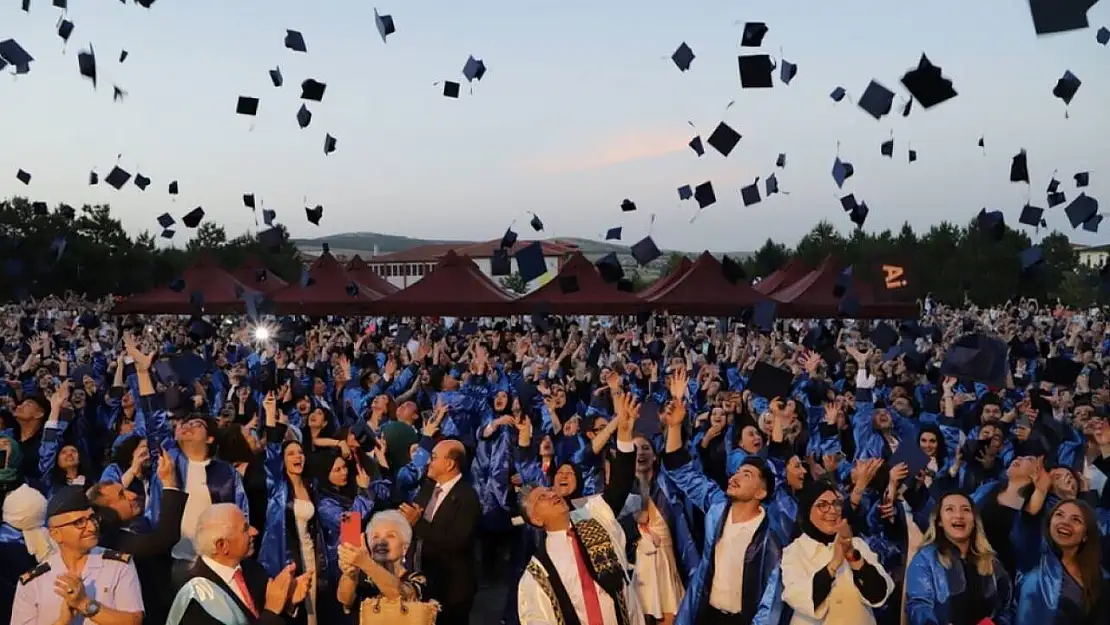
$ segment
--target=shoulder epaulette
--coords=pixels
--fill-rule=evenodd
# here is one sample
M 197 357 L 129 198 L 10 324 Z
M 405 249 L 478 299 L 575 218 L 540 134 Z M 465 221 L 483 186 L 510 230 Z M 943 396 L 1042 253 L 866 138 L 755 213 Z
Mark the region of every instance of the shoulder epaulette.
M 40 564 L 22 575 L 19 578 L 21 585 L 26 585 L 26 584 L 50 571 L 51 568 L 49 562 L 45 562 Z
M 113 550 L 105 550 L 102 555 L 103 559 L 116 561 L 124 563 L 130 563 L 132 558 L 131 554 L 126 553 Z

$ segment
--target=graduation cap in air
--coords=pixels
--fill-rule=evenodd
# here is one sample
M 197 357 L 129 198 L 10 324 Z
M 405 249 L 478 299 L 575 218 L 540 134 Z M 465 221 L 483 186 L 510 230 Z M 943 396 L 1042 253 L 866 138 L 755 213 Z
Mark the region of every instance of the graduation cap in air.
M 768 196 L 779 193 L 779 190 L 777 178 L 775 174 L 771 174 L 765 181 L 765 195 Z
M 1060 183 L 1060 181 L 1056 179 L 1054 174 L 1047 187 L 1046 193 L 1057 193 Z
M 185 215 L 181 220 L 184 225 L 189 228 L 195 228 L 199 225 L 205 214 L 202 207 L 197 207 Z
M 547 268 L 543 253 L 542 245 L 539 241 L 535 241 L 530 244 L 519 249 L 514 255 L 517 264 L 518 272 L 525 284 L 547 273 Z
M 52 4 L 55 7 L 60 8 L 64 10 L 68 8 L 68 0 L 53 0 Z
M 94 171 L 90 171 L 89 176 L 89 185 L 97 185 L 99 181 L 99 177 L 95 170 Z
M 74 25 L 71 21 L 63 19 L 58 23 L 57 32 L 60 38 L 67 43 L 74 29 Z
M 302 104 L 302 105 L 296 116 L 299 127 L 302 129 L 306 128 L 310 124 L 312 117 L 312 113 L 308 110 L 306 105 Z
M 672 55 L 671 59 L 682 72 L 688 71 L 692 63 L 696 56 L 690 47 L 683 41 Z
M 726 255 L 722 257 L 721 268 L 723 277 L 731 284 L 736 285 L 742 280 L 746 278 L 746 273 L 740 264 Z
M 836 156 L 831 174 L 839 189 L 842 188 L 845 181 L 854 174 L 854 168 L 851 163 L 845 162 Z
M 941 68 L 932 64 L 926 56 L 922 54 L 917 68 L 909 71 L 903 75 L 901 82 L 916 100 L 926 109 L 958 96 L 952 85 L 952 81 L 943 77 Z
M 1018 154 L 1013 157 L 1010 170 L 1010 182 L 1024 182 L 1028 184 L 1030 182 L 1027 164 L 1027 156 L 1026 152 L 1023 148 Z
M 128 93 L 117 85 L 113 85 L 113 101 L 122 101 Z
M 130 173 L 115 165 L 105 180 L 108 184 L 117 190 L 120 190 L 132 177 Z
M 780 61 L 780 81 L 788 85 L 796 75 L 798 70 L 798 65 L 784 60 Z
M 769 55 L 763 54 L 755 55 L 738 56 L 739 71 L 742 88 L 773 88 L 772 76 L 774 67 Z
M 1084 193 L 1080 193 L 1065 209 L 1066 214 L 1072 227 L 1077 228 L 1089 220 L 1097 214 L 1098 210 L 1098 203 L 1096 199 L 1088 196 Z
M 677 189 L 680 200 L 687 200 L 693 197 L 694 193 L 690 185 L 683 185 Z
M 134 178 L 134 184 L 144 192 L 151 182 L 151 180 L 141 174 L 136 174 Z
M 135 0 L 135 3 L 138 4 L 144 8 L 149 9 L 154 4 L 155 0 Z
M 880 151 L 882 155 L 888 157 L 892 157 L 894 149 L 894 142 L 893 138 L 883 142 L 880 147 Z
M 507 249 L 498 249 L 493 252 L 491 260 L 491 275 L 496 277 L 501 276 L 507 276 L 511 274 L 511 263 Z
M 282 238 L 280 229 L 276 228 L 270 228 L 258 233 L 258 242 L 266 248 L 266 249 L 275 251 L 280 249 Z
M 776 166 L 780 168 L 784 168 L 786 164 L 786 153 L 780 153 L 776 160 Z
M 1007 344 L 1000 340 L 983 334 L 969 334 L 958 339 L 949 349 L 942 362 L 940 370 L 942 375 L 980 382 L 993 387 L 1005 387 L 1009 365 L 1008 354 L 1009 349 Z
M 314 225 L 318 226 L 323 214 L 323 208 L 320 204 L 311 208 L 305 206 L 306 217 L 308 221 Z
M 637 209 L 636 204 L 629 199 L 625 198 L 620 205 L 622 212 L 632 212 Z
M 912 163 L 916 161 L 917 159 L 917 151 L 912 149 L 908 150 L 908 161 Z
M 980 231 L 990 239 L 996 242 L 1001 241 L 1004 237 L 1006 228 L 1004 220 L 1004 214 L 1000 211 L 988 211 L 983 207 L 977 217 L 977 226 Z
M 78 55 L 78 61 L 79 71 L 81 75 L 91 80 L 95 89 L 97 81 L 97 75 L 95 54 L 91 44 L 88 49 L 81 51 Z
M 179 186 L 178 181 L 175 180 L 168 184 L 168 194 L 176 196 L 179 192 Z
M 29 185 L 32 178 L 31 174 L 24 170 L 20 169 L 17 172 L 16 178 L 25 185 Z
M 1089 172 L 1081 172 L 1074 175 L 1075 184 L 1077 188 L 1081 188 L 1085 187 L 1089 185 Z
M 242 115 L 255 116 L 257 113 L 259 102 L 258 98 L 243 96 L 239 96 L 237 103 L 236 112 Z
M 518 234 L 509 227 L 506 231 L 501 240 L 498 248 L 505 249 L 510 249 L 515 245 L 518 239 Z
M 857 201 L 853 194 L 849 194 L 839 199 L 844 212 L 850 212 L 855 209 L 858 205 Z
M 853 277 L 853 267 L 849 265 L 839 272 L 836 279 L 832 293 L 834 297 L 839 298 L 843 297 L 851 285 Z
M 126 60 L 129 55 L 128 51 L 124 49 L 125 50 L 121 50 L 119 57 L 119 63 L 122 63 Z
M 1099 214 L 1096 214 L 1083 223 L 1082 227 L 1085 232 L 1097 233 L 1100 225 L 1103 219 L 1103 215 Z
M 175 223 L 175 220 L 169 213 L 165 213 L 159 216 L 157 220 L 159 224 L 163 229 L 167 229 Z
M 606 241 L 611 240 L 620 240 L 622 232 L 622 227 L 615 227 L 610 229 L 606 232 L 605 239 Z
M 835 102 L 839 102 L 843 100 L 847 95 L 846 91 L 843 87 L 837 86 L 830 94 L 830 98 Z
M 863 227 L 869 214 L 869 209 L 865 202 L 861 202 L 852 209 L 849 216 L 851 222 L 855 224 L 859 228 Z
M 374 17 L 376 26 L 383 43 L 387 43 L 387 36 L 396 32 L 394 21 L 391 15 L 381 15 L 375 7 L 374 12 Z
M 1067 105 L 1069 105 L 1082 83 L 1069 69 L 1058 81 L 1052 92 L 1054 96 L 1060 99 Z
M 302 82 L 302 89 L 301 98 L 307 100 L 321 102 L 326 88 L 326 84 L 310 78 Z
M 1035 31 L 1037 35 L 1051 34 L 1087 28 L 1089 24 L 1087 12 L 1098 0 L 1029 0 L 1029 4 Z
M 700 208 L 704 209 L 706 207 L 715 203 L 716 199 L 713 187 L 711 181 L 707 181 L 698 185 L 697 186 L 694 191 L 694 197 Z
M 1044 256 L 1043 249 L 1038 246 L 1033 246 L 1022 251 L 1019 255 L 1019 259 L 1020 269 L 1022 274 L 1027 274 L 1032 270 L 1043 264 L 1044 260 Z
M 884 322 L 880 322 L 868 335 L 868 339 L 878 348 L 884 352 L 888 350 L 898 342 L 900 338 L 899 333 L 888 324 Z
M 273 86 L 279 88 L 283 86 L 284 81 L 282 73 L 280 67 L 276 67 L 268 72 Z
M 630 250 L 633 257 L 639 265 L 644 266 L 648 264 L 661 256 L 662 254 L 649 234 L 644 238 L 632 246 Z
M 539 232 L 544 229 L 544 225 L 541 219 L 535 213 L 529 222 L 534 231 Z
M 294 30 L 288 30 L 284 40 L 285 47 L 296 52 L 306 53 L 307 49 L 303 35 L 299 32 Z
M 1106 27 L 1100 27 L 1096 34 L 1096 40 L 1099 44 L 1103 45 L 1107 45 L 1110 41 L 1110 30 Z
M 762 22 L 747 22 L 744 27 L 740 44 L 743 47 L 760 47 L 765 36 L 769 30 L 766 24 Z
M 337 140 L 336 138 L 329 134 L 327 134 L 325 138 L 324 147 L 324 152 L 326 155 L 332 153 L 336 150 Z
M 757 302 L 753 309 L 752 319 L 752 323 L 762 331 L 768 332 L 773 330 L 776 313 L 776 306 L 773 300 L 768 299 Z
M 1074 386 L 1076 380 L 1082 372 L 1084 366 L 1080 363 L 1067 358 L 1056 357 L 1047 359 L 1043 376 L 1043 381 L 1059 385 L 1070 387 Z
M 864 110 L 877 120 L 890 113 L 893 103 L 894 94 L 888 89 L 874 80 L 873 79 L 857 102 L 858 106 Z
M 624 276 L 624 272 L 619 260 L 615 252 L 610 252 L 594 263 L 604 281 L 611 284 L 619 282 Z
M 753 393 L 768 399 L 783 398 L 788 398 L 793 384 L 793 374 L 789 371 L 762 361 L 756 364 L 749 379 L 747 388 Z
M 1066 202 L 1066 194 L 1062 192 L 1054 192 L 1048 194 L 1047 199 L 1048 205 L 1050 209 Z
M 176 231 L 172 229 L 166 229 L 161 232 L 161 237 L 167 239 L 171 239 L 176 235 Z
M 443 96 L 451 98 L 459 98 L 460 86 L 459 82 L 450 81 L 443 81 Z
M 17 74 L 25 74 L 29 72 L 30 68 L 30 63 L 35 59 L 13 39 L 8 39 L 0 42 L 0 59 L 15 67 Z
M 262 212 L 263 219 L 263 223 L 268 226 L 272 226 L 273 222 L 276 218 L 276 211 L 269 209 L 263 209 Z
M 758 185 L 758 178 L 755 183 L 742 187 L 740 193 L 744 206 L 750 206 L 760 202 L 761 198 Z
M 902 111 L 902 117 L 908 117 L 911 111 L 913 102 L 913 97 L 907 99 Z
M 1030 205 L 1026 205 L 1023 209 L 1019 219 L 1019 223 L 1033 227 L 1044 227 L 1047 225 L 1043 217 L 1044 213 L 1044 209 Z
M 707 142 L 725 157 L 729 155 L 742 137 L 742 136 L 722 120 L 708 139 Z
M 469 56 L 464 66 L 462 73 L 468 82 L 480 81 L 486 72 L 486 67 L 483 61 L 472 56 Z
M 704 154 L 704 149 L 701 138 L 700 136 L 694 136 L 688 144 L 691 149 L 700 157 Z

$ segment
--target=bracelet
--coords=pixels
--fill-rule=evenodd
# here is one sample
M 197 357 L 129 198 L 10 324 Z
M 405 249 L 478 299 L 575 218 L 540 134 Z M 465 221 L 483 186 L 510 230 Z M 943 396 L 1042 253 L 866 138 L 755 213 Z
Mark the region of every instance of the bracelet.
M 861 554 L 858 549 L 853 549 L 845 554 L 845 558 L 849 563 L 853 563 L 858 562 L 861 558 Z

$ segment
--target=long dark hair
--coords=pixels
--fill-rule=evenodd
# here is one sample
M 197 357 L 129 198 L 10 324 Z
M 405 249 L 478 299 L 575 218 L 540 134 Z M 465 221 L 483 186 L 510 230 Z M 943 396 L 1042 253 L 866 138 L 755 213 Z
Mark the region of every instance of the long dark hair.
M 1054 551 L 1058 556 L 1062 552 L 1052 539 L 1050 530 L 1051 520 L 1062 506 L 1071 504 L 1078 508 L 1083 518 L 1085 527 L 1085 535 L 1076 552 L 1076 561 L 1078 561 L 1084 598 L 1085 612 L 1090 613 L 1099 603 L 1102 585 L 1101 552 L 1101 537 L 1096 513 L 1086 502 L 1079 500 L 1059 501 L 1046 516 L 1044 533 Z

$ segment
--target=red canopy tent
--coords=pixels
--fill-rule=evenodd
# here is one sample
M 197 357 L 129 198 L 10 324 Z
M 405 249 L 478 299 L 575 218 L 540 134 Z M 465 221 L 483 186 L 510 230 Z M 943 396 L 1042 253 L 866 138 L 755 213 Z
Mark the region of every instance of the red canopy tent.
M 802 260 L 795 257 L 790 260 L 785 266 L 777 270 L 754 286 L 755 290 L 761 293 L 768 295 L 772 294 L 776 291 L 787 287 L 807 275 L 810 271 Z
M 302 286 L 299 282 L 269 295 L 278 314 L 331 315 L 347 315 L 368 314 L 370 303 L 384 295 L 356 281 L 328 251 L 317 258 L 307 272 L 311 283 L 307 286 Z M 353 296 L 348 290 L 353 285 L 357 287 L 357 292 Z
M 708 252 L 704 252 L 687 272 L 649 299 L 652 308 L 666 310 L 673 314 L 706 316 L 737 315 L 744 308 L 768 299 L 743 282 L 732 284 L 724 277 L 721 263 Z
M 620 291 L 613 285 L 606 283 L 594 265 L 577 251 L 565 263 L 555 278 L 539 288 L 516 301 L 517 308 L 522 313 L 532 312 L 538 308 L 549 314 L 622 315 L 645 310 L 649 307 L 641 298 L 631 293 Z M 563 282 L 571 279 L 577 283 L 578 290 L 570 294 L 563 291 Z
M 389 295 L 397 292 L 401 289 L 389 282 L 374 271 L 359 255 L 355 255 L 348 263 L 345 270 L 358 282 L 369 287 L 375 291 L 385 295 Z
M 246 309 L 243 294 L 254 292 L 221 268 L 210 255 L 202 254 L 179 277 L 184 283 L 184 288 L 177 292 L 167 285 L 123 300 L 112 311 L 117 314 L 190 314 L 202 311 L 193 303 L 194 294 L 198 294 L 203 305 L 203 312 L 217 314 L 243 313 Z
M 677 268 L 671 273 L 648 286 L 648 287 L 637 293 L 637 296 L 644 300 L 649 299 L 683 277 L 694 264 L 688 257 L 683 256 Z
M 271 293 L 287 287 L 288 283 L 279 276 L 267 268 L 259 256 L 252 254 L 236 269 L 230 273 L 241 283 L 265 294 Z M 259 275 L 264 276 L 260 281 Z
M 833 294 L 842 268 L 835 258 L 828 255 L 815 270 L 791 284 L 775 292 L 772 297 L 782 305 L 783 312 L 779 317 L 815 318 L 844 316 L 839 313 L 840 298 Z M 873 286 L 854 277 L 848 289 L 859 299 L 859 310 L 851 316 L 862 319 L 889 318 L 916 318 L 920 311 L 915 303 L 883 302 L 877 300 Z
M 510 316 L 516 309 L 516 301 L 487 277 L 469 257 L 456 254 L 453 250 L 449 250 L 440 260 L 435 268 L 421 279 L 408 287 L 373 303 L 372 309 L 375 314 L 409 316 L 456 316 L 463 317 L 486 316 Z

